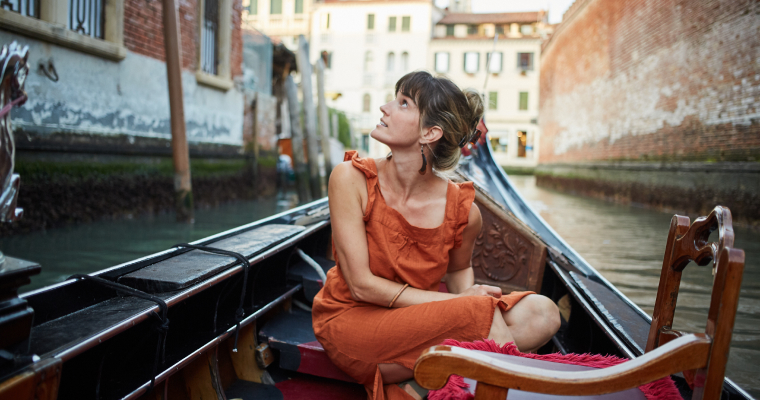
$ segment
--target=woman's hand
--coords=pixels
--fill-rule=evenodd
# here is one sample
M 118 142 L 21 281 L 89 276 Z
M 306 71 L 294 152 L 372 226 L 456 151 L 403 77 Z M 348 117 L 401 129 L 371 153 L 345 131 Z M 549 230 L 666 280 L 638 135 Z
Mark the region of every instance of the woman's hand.
M 493 286 L 485 285 L 481 285 L 475 284 L 456 296 L 460 297 L 471 296 L 491 296 L 496 298 L 500 298 L 502 294 L 501 288 Z

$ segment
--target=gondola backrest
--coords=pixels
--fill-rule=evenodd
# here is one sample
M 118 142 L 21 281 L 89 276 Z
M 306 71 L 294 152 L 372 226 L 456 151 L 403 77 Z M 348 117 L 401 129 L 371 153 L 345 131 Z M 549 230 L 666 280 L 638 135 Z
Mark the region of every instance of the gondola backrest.
M 712 340 L 708 365 L 694 373 L 694 399 L 709 398 L 720 398 L 738 301 L 744 264 L 744 251 L 733 248 L 734 241 L 731 214 L 728 208 L 718 206 L 706 217 L 700 217 L 691 224 L 688 217 L 676 215 L 672 218 L 668 236 L 652 322 L 647 342 L 646 353 L 684 334 L 672 329 L 682 271 L 691 260 L 702 267 L 713 262 L 714 278 L 710 305 L 705 332 Z M 716 242 L 708 242 L 710 234 L 718 230 L 718 238 Z

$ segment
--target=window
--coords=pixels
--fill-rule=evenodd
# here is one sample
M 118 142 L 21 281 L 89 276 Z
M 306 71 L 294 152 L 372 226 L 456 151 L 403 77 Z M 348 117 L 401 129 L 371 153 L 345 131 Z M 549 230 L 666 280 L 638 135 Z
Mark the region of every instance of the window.
M 4 9 L 21 14 L 23 16 L 31 17 L 35 18 L 39 18 L 39 6 L 38 1 L 32 0 L 17 0 L 15 1 L 11 0 L 10 2 L 4 1 L 0 2 L 0 9 Z
M 90 36 L 94 38 L 103 39 L 103 3 L 96 1 L 79 1 L 73 0 L 69 3 L 68 12 L 68 29 L 72 30 L 83 35 Z M 22 15 L 26 12 L 33 12 L 30 7 L 30 3 L 37 3 L 33 1 L 27 0 L 25 6 L 23 1 L 19 0 L 16 2 L 22 11 Z M 8 3 L 4 1 L 0 4 L 3 6 Z M 37 8 L 32 5 L 31 7 Z
M 523 71 L 528 70 L 533 70 L 533 53 L 518 53 L 517 61 L 518 63 L 517 67 Z
M 0 0 L 0 30 L 11 29 L 23 35 L 115 61 L 123 60 L 127 53 L 124 44 L 124 0 L 90 0 L 86 1 L 58 0 Z
M 401 71 L 403 72 L 407 72 L 409 67 L 408 62 L 409 56 L 408 52 L 403 52 L 401 55 Z
M 217 75 L 218 57 L 219 11 L 219 3 L 215 0 L 205 0 L 204 5 L 204 9 L 203 20 L 201 30 L 201 35 L 200 62 L 202 72 L 212 75 Z
M 486 63 L 487 63 L 489 73 L 498 73 L 502 71 L 502 64 L 503 54 L 500 52 L 495 52 L 497 53 L 487 53 Z M 492 54 L 493 54 L 493 60 L 490 59 Z
M 446 26 L 446 36 L 454 36 L 455 29 L 455 25 L 451 24 L 447 25 Z
M 525 131 L 517 131 L 517 157 L 522 158 L 526 158 L 527 143 L 527 139 L 528 133 Z
M 321 30 L 325 31 L 329 30 L 330 26 L 330 13 L 324 13 L 320 15 L 320 24 Z
M 250 15 L 257 15 L 258 13 L 258 0 L 250 0 L 247 10 Z
M 495 28 L 495 33 L 501 35 L 505 34 L 504 33 L 504 26 L 502 25 L 496 25 Z
M 520 92 L 519 95 L 519 110 L 528 110 L 528 92 Z
M 396 30 L 396 25 L 397 17 L 393 16 L 391 17 L 389 17 L 388 30 L 390 32 L 395 32 Z
M 274 15 L 281 14 L 282 14 L 282 0 L 270 0 L 270 14 Z
M 373 14 L 368 14 L 367 17 L 367 30 L 374 30 L 375 20 L 375 15 Z
M 387 56 L 387 66 L 386 71 L 390 72 L 394 71 L 395 65 L 395 55 L 393 52 L 389 52 Z
M 367 72 L 371 71 L 373 62 L 373 53 L 370 51 L 366 51 L 364 61 L 364 71 Z
M 302 14 L 303 12 L 303 1 L 305 0 L 295 0 L 295 5 L 294 10 L 295 14 Z M 251 0 L 253 1 L 255 0 Z
M 441 73 L 445 73 L 449 71 L 449 52 L 436 52 L 435 55 L 435 71 Z
M 365 93 L 363 97 L 363 110 L 364 112 L 368 112 L 370 111 L 371 101 L 370 94 L 366 93 Z
M 491 110 L 497 110 L 498 108 L 498 96 L 497 92 L 489 92 L 489 96 L 488 109 Z
M 526 35 L 531 35 L 534 33 L 533 30 L 533 26 L 530 24 L 525 24 L 520 26 L 520 30 L 521 34 Z
M 332 53 L 327 51 L 322 51 L 320 54 L 326 69 L 330 69 L 331 67 L 331 61 Z
M 465 52 L 464 55 L 464 72 L 474 74 L 479 70 L 479 52 Z
M 476 25 L 468 25 L 467 30 L 467 34 L 470 35 L 477 35 L 478 33 L 478 26 Z
M 403 16 L 402 19 L 402 24 L 401 31 L 404 32 L 409 32 L 410 30 L 411 23 L 410 21 L 411 17 L 409 16 Z

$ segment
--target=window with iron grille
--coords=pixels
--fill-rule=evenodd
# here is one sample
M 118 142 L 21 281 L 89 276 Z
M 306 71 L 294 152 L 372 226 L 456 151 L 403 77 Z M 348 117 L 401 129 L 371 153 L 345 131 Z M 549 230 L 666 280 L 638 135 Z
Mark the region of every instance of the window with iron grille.
M 396 27 L 397 17 L 393 16 L 389 18 L 388 31 L 390 32 L 394 32 L 396 31 Z
M 104 0 L 70 0 L 69 5 L 69 24 L 68 28 L 74 31 L 84 35 L 102 39 L 104 36 Z
M 402 27 L 401 31 L 404 32 L 409 32 L 410 30 L 411 22 L 410 24 L 411 18 L 410 16 L 403 16 L 402 19 Z
M 203 22 L 201 32 L 201 50 L 200 58 L 201 70 L 208 74 L 217 75 L 218 71 L 218 45 L 219 23 L 219 7 L 218 0 L 205 0 L 204 5 L 204 9 Z
M 24 16 L 36 18 L 39 18 L 39 0 L 2 0 L 0 3 L 0 9 L 3 9 L 18 13 Z
M 303 12 L 303 0 L 295 0 L 295 14 L 302 14 Z
M 270 0 L 270 14 L 277 15 L 282 14 L 282 0 Z

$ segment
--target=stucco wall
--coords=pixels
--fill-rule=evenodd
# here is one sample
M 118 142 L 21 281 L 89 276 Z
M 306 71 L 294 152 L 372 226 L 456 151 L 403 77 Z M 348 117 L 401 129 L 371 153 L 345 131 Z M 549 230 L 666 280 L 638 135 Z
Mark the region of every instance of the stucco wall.
M 539 122 L 542 131 L 540 163 L 570 163 L 595 160 L 730 161 L 760 161 L 760 3 L 749 0 L 638 0 L 621 1 L 579 0 L 565 15 L 565 19 L 543 51 L 540 78 Z
M 126 58 L 118 63 L 0 30 L 0 43 L 18 42 L 29 47 L 30 74 L 25 85 L 29 99 L 22 108 L 14 109 L 12 114 L 14 127 L 40 135 L 64 132 L 81 134 L 126 135 L 145 137 L 171 138 L 166 70 L 164 62 L 128 50 Z M 185 70 L 183 74 L 184 102 L 188 141 L 238 145 L 242 145 L 243 94 L 235 88 L 226 92 L 198 84 L 193 71 Z M 37 71 L 37 62 L 51 58 L 60 77 L 59 82 L 53 82 Z

